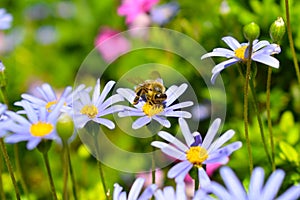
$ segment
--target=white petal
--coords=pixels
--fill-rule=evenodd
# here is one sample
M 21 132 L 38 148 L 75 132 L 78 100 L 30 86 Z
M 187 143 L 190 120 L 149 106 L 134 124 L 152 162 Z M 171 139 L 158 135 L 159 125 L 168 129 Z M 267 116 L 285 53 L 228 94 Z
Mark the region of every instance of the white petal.
M 223 37 L 222 40 L 233 50 L 235 50 L 239 48 L 240 46 L 241 48 L 241 44 L 234 38 L 230 36 L 225 36 L 227 37 Z
M 186 121 L 182 118 L 179 118 L 179 124 L 183 135 L 185 139 L 187 145 L 190 146 L 191 146 L 192 142 L 193 144 L 194 142 L 195 141 L 193 136 Z
M 215 136 L 218 131 L 219 127 L 221 123 L 221 119 L 219 118 L 218 118 L 214 120 L 209 129 L 207 132 L 207 133 L 203 141 L 202 146 L 203 148 L 208 149 Z
M 233 137 L 235 133 L 233 130 L 229 130 L 227 131 L 220 137 L 215 141 L 212 143 L 208 149 L 208 153 L 211 152 L 212 152 L 220 147 Z
M 164 131 L 160 131 L 158 134 L 160 137 L 173 144 L 177 147 L 184 152 L 187 152 L 185 151 L 189 150 L 189 148 L 179 140 L 169 133 Z

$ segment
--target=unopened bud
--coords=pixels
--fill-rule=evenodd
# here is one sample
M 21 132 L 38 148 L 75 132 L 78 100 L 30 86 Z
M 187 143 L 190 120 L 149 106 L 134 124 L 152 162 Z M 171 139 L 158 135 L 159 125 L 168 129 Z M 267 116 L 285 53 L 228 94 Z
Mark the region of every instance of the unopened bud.
M 74 124 L 73 120 L 70 115 L 66 113 L 62 113 L 58 119 L 56 126 L 56 130 L 58 134 L 65 143 L 73 134 L 74 132 Z
M 251 23 L 244 26 L 243 30 L 244 36 L 248 41 L 252 41 L 258 38 L 260 34 L 260 28 L 256 23 L 252 22 Z
M 276 21 L 274 21 L 270 27 L 269 34 L 270 32 L 270 36 L 273 42 L 278 44 L 284 35 L 286 30 L 285 25 L 285 24 L 282 17 L 278 17 Z

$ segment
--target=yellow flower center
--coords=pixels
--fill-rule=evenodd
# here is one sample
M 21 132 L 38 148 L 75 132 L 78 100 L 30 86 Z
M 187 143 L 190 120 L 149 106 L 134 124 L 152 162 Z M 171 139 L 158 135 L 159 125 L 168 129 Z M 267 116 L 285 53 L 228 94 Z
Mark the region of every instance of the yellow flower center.
M 49 134 L 53 131 L 54 127 L 51 123 L 48 123 L 39 121 L 39 122 L 36 123 L 31 125 L 30 130 L 31 135 L 32 135 L 36 137 L 43 137 Z
M 96 117 L 98 113 L 98 110 L 96 106 L 92 105 L 86 105 L 81 109 L 80 113 L 86 115 L 90 118 L 92 119 Z
M 164 109 L 163 105 L 159 104 L 150 105 L 147 101 L 143 106 L 142 109 L 145 114 L 150 117 L 151 117 L 162 112 Z
M 197 167 L 201 167 L 203 162 L 208 158 L 208 154 L 206 150 L 206 149 L 203 148 L 199 146 L 192 146 L 186 153 L 186 157 L 188 161 L 192 163 L 193 165 Z
M 245 57 L 245 52 L 248 46 L 246 45 L 244 46 L 243 46 L 239 48 L 234 51 L 235 52 L 235 56 L 238 58 L 239 58 L 244 61 L 248 59 L 246 58 Z
M 57 102 L 55 99 L 54 101 L 48 102 L 45 107 L 46 107 L 47 111 L 50 112 L 51 112 L 51 107 L 56 104 L 57 104 Z

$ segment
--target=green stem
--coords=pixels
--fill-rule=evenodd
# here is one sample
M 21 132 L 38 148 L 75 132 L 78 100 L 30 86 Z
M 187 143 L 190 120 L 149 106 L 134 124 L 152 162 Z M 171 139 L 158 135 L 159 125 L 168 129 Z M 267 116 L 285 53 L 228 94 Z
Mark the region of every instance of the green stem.
M 5 200 L 6 199 L 3 186 L 2 174 L 3 172 L 3 161 L 1 156 L 0 161 L 0 195 L 1 199 Z
M 51 171 L 49 160 L 48 155 L 48 153 L 46 152 L 41 154 L 43 154 L 43 156 L 44 160 L 47 171 L 47 173 L 50 185 L 51 192 L 54 200 L 57 200 L 57 197 L 55 187 L 52 176 Z
M 274 172 L 276 168 L 275 163 L 275 154 L 274 143 L 272 127 L 271 111 L 270 106 L 270 94 L 271 94 L 270 90 L 271 86 L 271 82 L 272 68 L 270 67 L 268 67 L 267 85 L 266 98 L 266 107 L 267 113 L 268 127 L 270 139 L 271 147 L 271 153 L 272 165 L 272 169 Z
M 20 182 L 23 189 L 26 197 L 28 198 L 26 199 L 30 199 L 28 189 L 24 180 L 25 180 L 24 178 L 24 174 L 23 174 L 20 162 L 19 150 L 17 142 L 15 145 L 14 143 L 14 151 L 16 167 L 17 173 L 19 177 Z
M 268 149 L 265 137 L 263 125 L 262 120 L 260 116 L 260 113 L 258 107 L 258 102 L 257 98 L 253 81 L 253 79 L 250 79 L 250 87 L 253 98 L 253 102 L 254 108 L 257 118 L 259 126 L 261 137 L 263 142 L 264 150 L 267 156 L 268 160 L 272 166 L 272 160 L 270 155 Z
M 253 43 L 252 41 L 249 41 L 249 46 L 248 51 L 249 51 L 248 55 L 246 73 L 245 77 L 244 92 L 244 121 L 245 135 L 247 147 L 248 154 L 249 160 L 249 165 L 250 173 L 252 172 L 253 168 L 253 161 L 251 145 L 248 130 L 248 105 L 249 87 L 250 74 L 251 64 L 251 59 Z
M 156 167 L 154 153 L 155 149 L 153 147 L 152 150 L 153 148 L 152 157 L 152 184 L 155 184 L 156 178 Z
M 19 200 L 20 198 L 20 194 L 16 181 L 13 170 L 8 154 L 7 150 L 4 143 L 3 138 L 0 138 L 0 147 L 4 157 L 7 168 L 9 173 L 15 190 L 16 198 Z
M 69 147 L 70 146 L 66 145 L 68 159 L 69 167 L 70 175 L 72 183 L 72 189 L 73 193 L 74 199 L 75 200 L 79 199 L 77 197 L 76 183 L 74 174 L 72 166 L 70 153 L 69 148 Z
M 299 67 L 295 50 L 294 45 L 292 33 L 290 22 L 289 4 L 289 1 L 287 0 L 285 0 L 285 7 L 286 13 L 287 27 L 288 37 L 291 51 L 293 59 L 293 61 L 297 77 L 298 81 L 299 85 L 300 83 L 300 76 Z
M 109 200 L 110 199 L 110 195 L 108 189 L 107 191 L 107 186 L 106 186 L 104 174 L 101 161 L 100 160 L 100 151 L 98 141 L 96 136 L 95 140 L 95 144 L 97 156 L 97 163 L 99 171 L 100 176 L 103 189 L 105 193 L 106 200 Z
M 68 157 L 66 148 L 67 145 L 64 141 L 63 144 L 63 195 L 64 199 L 68 199 L 68 168 L 69 170 L 68 161 Z

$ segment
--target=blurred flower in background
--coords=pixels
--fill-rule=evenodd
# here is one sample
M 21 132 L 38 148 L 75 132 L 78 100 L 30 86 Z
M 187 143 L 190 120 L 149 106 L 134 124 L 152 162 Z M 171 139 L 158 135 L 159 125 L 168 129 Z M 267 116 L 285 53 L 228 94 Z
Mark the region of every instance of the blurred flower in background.
M 118 11 L 117 11 L 120 16 L 125 16 L 126 18 L 126 23 L 129 24 L 133 22 L 136 18 L 138 15 L 149 12 L 153 6 L 157 4 L 160 1 L 158 0 L 123 0 L 121 5 L 118 7 Z
M 179 9 L 179 4 L 176 2 L 172 2 L 161 5 L 158 5 L 154 7 L 150 10 L 150 14 L 151 20 L 152 22 L 161 26 L 165 25 L 167 23 L 178 13 Z
M 152 184 L 152 171 L 148 171 L 150 172 L 146 172 L 140 173 L 136 176 L 139 178 L 143 178 L 145 181 L 144 186 L 145 184 L 145 188 L 146 187 Z M 158 187 L 162 187 L 164 182 L 164 172 L 160 169 L 156 169 L 155 172 L 155 176 L 156 174 L 155 179 L 156 177 L 155 183 Z
M 11 27 L 11 23 L 13 19 L 12 15 L 6 12 L 7 11 L 3 8 L 1 8 L 0 11 L 0 30 L 5 30 L 10 28 Z
M 115 30 L 111 29 L 112 28 L 104 27 L 106 28 L 102 28 L 95 41 L 95 45 L 98 50 L 106 62 L 111 62 L 127 51 L 130 50 L 131 46 L 130 42 L 121 34 Z
M 223 166 L 220 171 L 221 176 L 225 184 L 226 188 L 216 182 L 212 182 L 211 185 L 210 190 L 203 192 L 202 190 L 201 193 L 210 193 L 205 197 L 212 200 L 215 199 L 208 195 L 211 193 L 220 199 L 238 199 L 242 200 L 255 199 L 272 200 L 276 198 L 277 200 L 294 200 L 299 199 L 300 195 L 300 186 L 296 185 L 291 187 L 278 197 L 276 197 L 281 185 L 285 175 L 284 171 L 279 169 L 273 172 L 264 184 L 265 177 L 263 168 L 259 167 L 254 169 L 251 176 L 249 185 L 249 189 L 246 190 L 243 185 L 235 174 L 233 170 L 226 166 Z

